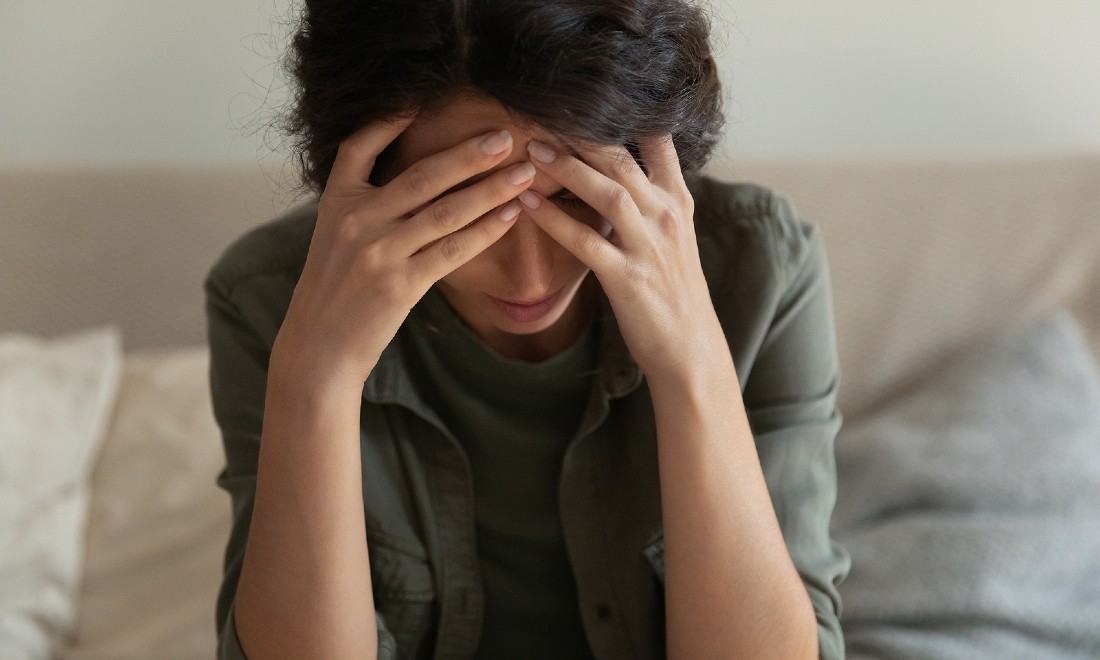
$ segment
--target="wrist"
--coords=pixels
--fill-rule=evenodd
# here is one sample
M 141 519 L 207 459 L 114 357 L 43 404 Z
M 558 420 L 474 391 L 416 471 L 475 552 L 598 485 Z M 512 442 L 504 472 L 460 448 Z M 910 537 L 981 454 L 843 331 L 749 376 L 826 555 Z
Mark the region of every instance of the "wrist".
M 287 319 L 275 337 L 270 355 L 268 368 L 269 376 L 276 373 L 280 379 L 292 383 L 297 381 L 314 388 L 361 389 L 365 381 L 377 363 L 377 355 L 370 359 L 352 360 L 335 349 L 336 345 L 313 339 L 306 333 L 298 333 Z
M 654 402 L 678 402 L 674 404 L 689 409 L 700 405 L 704 405 L 715 396 L 727 397 L 729 393 L 736 391 L 740 395 L 740 385 L 732 360 L 720 358 L 723 354 L 716 352 L 707 355 L 703 361 L 684 362 L 671 369 L 665 370 L 653 375 L 646 374 L 646 381 Z
M 726 378 L 732 372 L 736 381 L 736 374 L 728 344 L 719 324 L 715 318 L 714 327 L 681 337 L 679 343 L 680 358 L 660 368 L 643 367 L 646 378 L 651 387 L 655 384 L 675 390 L 680 389 L 704 387 L 716 377 Z
M 292 403 L 296 405 L 322 406 L 326 402 L 337 402 L 344 403 L 361 398 L 365 381 L 373 366 L 364 373 L 317 359 L 276 347 L 272 352 L 269 363 L 267 379 L 267 400 L 279 403 Z

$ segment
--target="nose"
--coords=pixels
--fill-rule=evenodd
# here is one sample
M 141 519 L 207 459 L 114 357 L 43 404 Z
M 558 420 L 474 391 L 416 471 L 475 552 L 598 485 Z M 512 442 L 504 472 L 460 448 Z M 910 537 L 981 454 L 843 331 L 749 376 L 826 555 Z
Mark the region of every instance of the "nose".
M 552 293 L 554 262 L 554 241 L 525 213 L 521 213 L 515 224 L 497 243 L 505 279 L 511 289 L 514 300 L 535 300 Z

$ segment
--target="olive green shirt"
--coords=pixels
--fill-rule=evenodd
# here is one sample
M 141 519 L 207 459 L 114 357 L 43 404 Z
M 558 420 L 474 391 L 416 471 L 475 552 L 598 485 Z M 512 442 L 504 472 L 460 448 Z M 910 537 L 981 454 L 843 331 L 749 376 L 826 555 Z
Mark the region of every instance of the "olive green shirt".
M 819 227 L 800 218 L 785 199 L 764 188 L 694 176 L 687 180 L 695 201 L 695 226 L 704 273 L 737 370 L 741 393 L 770 495 L 789 553 L 808 591 L 818 622 L 821 658 L 843 658 L 838 585 L 849 572 L 850 558 L 828 535 L 836 493 L 834 442 L 843 418 L 835 403 L 840 376 L 827 257 Z M 364 384 L 360 433 L 365 517 L 381 659 L 471 659 L 479 647 L 486 603 L 478 551 L 474 480 L 466 451 L 416 389 L 403 347 L 409 328 L 401 328 Z M 577 590 L 577 609 L 595 658 L 664 658 L 663 543 L 654 412 L 645 379 L 625 345 L 606 297 L 600 298 L 597 368 L 579 428 L 562 455 L 558 492 L 563 539 Z M 231 497 L 233 519 L 216 612 L 219 658 L 245 658 L 235 631 L 232 612 L 253 505 L 269 355 L 305 260 L 316 219 L 316 199 L 248 232 L 226 249 L 205 280 L 212 399 L 226 454 L 226 466 L 216 481 Z

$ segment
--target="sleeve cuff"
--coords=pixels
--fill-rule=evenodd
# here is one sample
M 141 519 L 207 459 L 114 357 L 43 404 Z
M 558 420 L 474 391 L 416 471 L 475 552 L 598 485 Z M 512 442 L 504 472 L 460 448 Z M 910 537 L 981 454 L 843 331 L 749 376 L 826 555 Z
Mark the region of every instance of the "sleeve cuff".
M 217 656 L 219 660 L 247 660 L 240 643 L 235 627 L 235 607 L 230 606 L 228 616 L 220 637 Z M 397 660 L 397 649 L 396 640 L 379 620 L 378 631 L 378 637 L 379 647 L 377 660 Z

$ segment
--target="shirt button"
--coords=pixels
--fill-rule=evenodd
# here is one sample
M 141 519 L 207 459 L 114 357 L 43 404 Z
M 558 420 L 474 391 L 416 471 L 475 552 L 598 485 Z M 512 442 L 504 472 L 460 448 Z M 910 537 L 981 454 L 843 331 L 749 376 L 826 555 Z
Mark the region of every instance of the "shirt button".
M 603 620 L 607 620 L 611 618 L 612 613 L 611 608 L 606 604 L 602 603 L 597 605 L 596 611 L 598 619 Z

